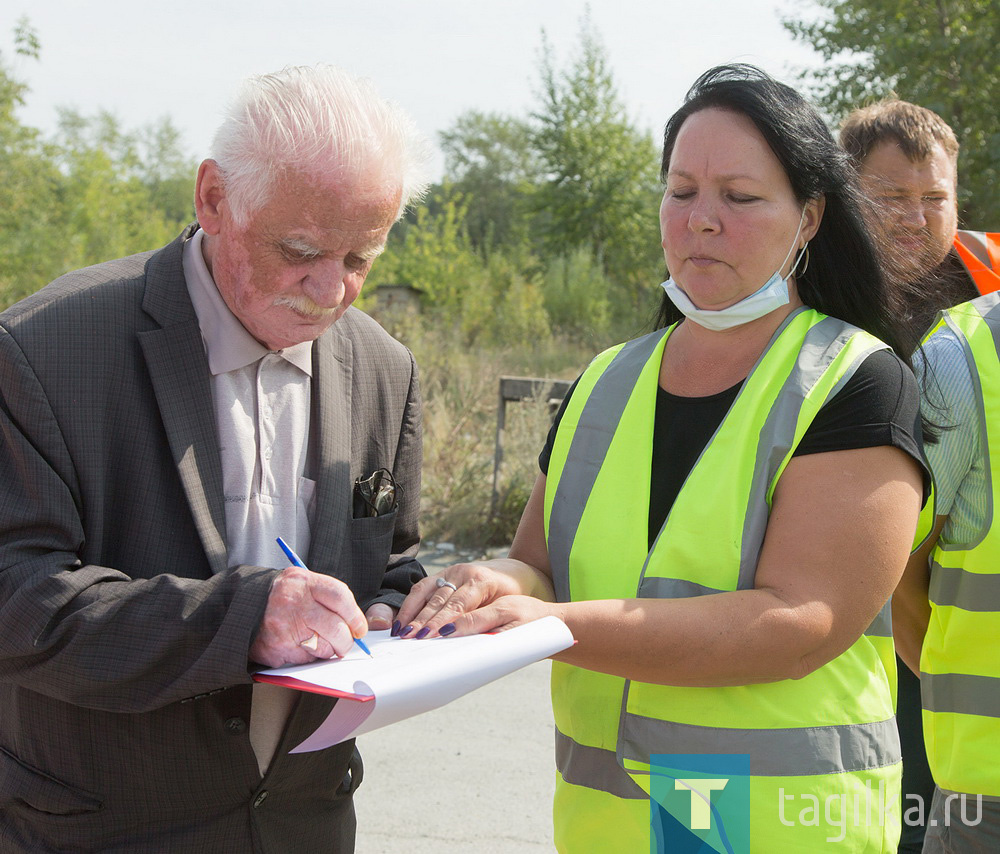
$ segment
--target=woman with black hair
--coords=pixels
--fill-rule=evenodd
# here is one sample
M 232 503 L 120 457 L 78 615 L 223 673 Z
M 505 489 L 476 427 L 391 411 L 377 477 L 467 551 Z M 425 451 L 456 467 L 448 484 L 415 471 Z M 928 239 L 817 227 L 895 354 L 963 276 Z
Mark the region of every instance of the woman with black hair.
M 887 601 L 905 565 L 929 478 L 921 457 L 918 397 L 844 157 L 816 111 L 793 90 L 749 66 L 725 66 L 703 74 L 665 128 L 661 239 L 669 271 L 659 331 L 604 352 L 582 374 L 560 412 L 540 460 L 542 468 L 507 560 L 453 566 L 443 575 L 455 588 L 420 581 L 399 613 L 398 631 L 408 637 L 473 633 L 511 627 L 551 613 L 564 619 L 579 642 L 553 663 L 553 702 L 557 733 L 556 845 L 562 851 L 648 851 L 651 825 L 660 850 L 692 850 L 692 833 L 719 850 L 764 851 L 894 851 L 899 831 L 899 750 L 893 714 L 894 659 Z

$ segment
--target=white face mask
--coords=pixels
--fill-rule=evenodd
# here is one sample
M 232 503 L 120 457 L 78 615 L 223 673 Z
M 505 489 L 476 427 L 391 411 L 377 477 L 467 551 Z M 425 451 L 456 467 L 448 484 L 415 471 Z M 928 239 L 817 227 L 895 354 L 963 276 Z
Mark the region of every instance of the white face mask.
M 736 327 L 760 318 L 789 303 L 788 281 L 800 261 L 802 254 L 796 260 L 787 277 L 781 277 L 780 271 L 795 250 L 804 221 L 806 210 L 804 206 L 798 228 L 789 251 L 778 269 L 761 288 L 733 305 L 717 310 L 699 309 L 671 278 L 661 284 L 668 297 L 678 310 L 687 318 L 707 329 L 718 331 Z

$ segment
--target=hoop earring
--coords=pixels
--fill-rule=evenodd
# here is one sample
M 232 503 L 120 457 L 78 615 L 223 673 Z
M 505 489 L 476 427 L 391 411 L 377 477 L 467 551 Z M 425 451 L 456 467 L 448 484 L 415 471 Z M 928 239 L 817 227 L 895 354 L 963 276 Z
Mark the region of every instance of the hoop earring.
M 808 271 L 810 257 L 809 254 L 809 244 L 808 240 L 800 252 L 799 256 L 790 274 L 791 277 L 797 278 L 804 275 Z M 804 263 L 801 270 L 797 269 L 802 262 L 804 258 Z

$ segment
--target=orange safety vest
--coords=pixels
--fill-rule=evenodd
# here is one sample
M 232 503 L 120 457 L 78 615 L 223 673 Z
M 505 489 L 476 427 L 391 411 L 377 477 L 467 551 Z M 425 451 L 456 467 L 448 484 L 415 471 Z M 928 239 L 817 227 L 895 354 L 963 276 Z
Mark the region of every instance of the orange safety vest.
M 960 230 L 956 233 L 953 243 L 954 248 L 980 293 L 985 294 L 1000 290 L 1000 233 L 977 232 Z

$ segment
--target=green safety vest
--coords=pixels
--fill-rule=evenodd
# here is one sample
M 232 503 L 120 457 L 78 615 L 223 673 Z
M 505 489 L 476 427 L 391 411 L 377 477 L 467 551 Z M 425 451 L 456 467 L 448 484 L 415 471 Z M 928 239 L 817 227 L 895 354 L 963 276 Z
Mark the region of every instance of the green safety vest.
M 559 601 L 636 598 L 681 598 L 752 588 L 775 485 L 801 438 L 823 404 L 841 388 L 868 354 L 887 346 L 863 331 L 804 307 L 786 319 L 751 372 L 719 428 L 689 474 L 651 550 L 647 550 L 650 471 L 656 392 L 667 329 L 615 347 L 598 356 L 583 374 L 565 410 L 554 441 L 546 482 L 544 526 L 556 594 Z M 866 633 L 839 657 L 802 679 L 731 687 L 679 687 L 641 683 L 556 662 L 551 673 L 558 773 L 554 816 L 556 843 L 560 851 L 649 851 L 650 755 L 724 753 L 751 757 L 750 803 L 743 804 L 760 851 L 822 851 L 834 835 L 820 806 L 819 827 L 779 821 L 779 795 L 794 793 L 785 818 L 798 818 L 806 795 L 817 795 L 821 806 L 830 794 L 884 793 L 885 810 L 867 826 L 851 827 L 836 851 L 893 852 L 898 838 L 900 754 L 894 715 L 895 662 L 888 603 Z
M 1000 493 L 994 462 L 1000 458 L 1000 294 L 992 293 L 944 312 L 935 332 L 946 326 L 955 332 L 963 345 L 977 394 L 981 433 L 985 440 L 986 469 L 990 477 L 990 505 L 985 523 L 973 542 L 936 546 L 931 555 L 929 597 L 932 611 L 921 654 L 921 682 L 926 749 L 934 780 L 944 790 L 1000 797 L 1000 560 L 1000 527 L 992 524 Z

